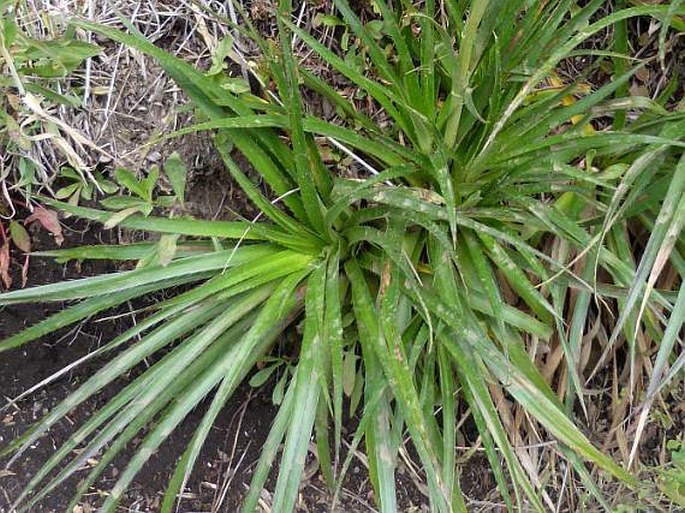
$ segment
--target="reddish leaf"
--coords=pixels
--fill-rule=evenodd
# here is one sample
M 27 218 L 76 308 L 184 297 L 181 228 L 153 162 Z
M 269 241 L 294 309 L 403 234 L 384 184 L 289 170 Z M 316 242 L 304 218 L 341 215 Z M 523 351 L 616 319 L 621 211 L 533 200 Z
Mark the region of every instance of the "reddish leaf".
M 10 235 L 14 244 L 22 251 L 25 253 L 29 253 L 31 250 L 31 243 L 29 235 L 25 228 L 20 224 L 16 221 L 12 220 L 9 227 Z
M 10 257 L 9 246 L 9 239 L 6 239 L 2 246 L 0 248 L 0 278 L 5 288 L 9 289 L 11 285 L 12 280 L 9 274 Z
M 56 212 L 40 206 L 35 208 L 34 212 L 25 220 L 25 224 L 28 224 L 37 221 L 54 236 L 55 242 L 60 246 L 64 240 L 60 223 Z

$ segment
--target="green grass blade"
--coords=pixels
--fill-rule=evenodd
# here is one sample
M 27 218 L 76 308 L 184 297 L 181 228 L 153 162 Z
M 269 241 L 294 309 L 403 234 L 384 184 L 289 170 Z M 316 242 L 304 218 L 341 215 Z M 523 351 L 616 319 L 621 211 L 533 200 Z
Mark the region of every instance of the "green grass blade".
M 380 103 L 387 112 L 398 124 L 405 133 L 411 133 L 411 124 L 395 105 L 402 103 L 401 99 L 397 98 L 393 92 L 383 87 L 379 84 L 366 77 L 357 69 L 353 66 L 349 65 L 329 49 L 303 30 L 291 23 L 287 22 L 285 24 L 301 39 L 327 62 L 337 70 L 348 78 L 362 89 L 372 95 L 374 99 Z
M 86 478 L 82 480 L 70 507 L 75 507 L 79 499 L 85 495 L 96 480 L 119 453 L 127 447 L 135 436 L 147 427 L 159 428 L 159 423 L 155 423 L 155 417 L 167 418 L 174 405 L 174 400 L 185 395 L 189 385 L 202 377 L 202 373 L 211 368 L 230 348 L 235 340 L 243 334 L 254 316 L 241 320 L 217 339 L 216 343 L 203 353 L 181 372 L 171 384 L 162 388 L 140 410 L 138 401 L 146 395 L 144 389 L 125 411 L 104 428 L 97 435 L 70 464 L 63 472 L 67 476 L 83 466 L 87 458 L 95 456 L 105 444 L 109 444 L 99 461 Z M 50 486 L 56 486 L 53 481 Z
M 66 398 L 45 417 L 22 437 L 22 447 L 12 458 L 17 458 L 23 450 L 37 439 L 58 420 L 79 404 L 99 391 L 107 384 L 155 350 L 155 346 L 160 347 L 161 341 L 168 341 L 171 334 L 182 335 L 201 326 L 224 309 L 225 305 L 215 305 L 214 308 L 206 308 L 201 314 L 192 311 L 166 324 L 143 339 L 136 348 L 131 349 L 120 355 L 90 378 L 78 389 Z M 153 385 L 164 379 L 174 357 L 168 356 L 131 383 L 66 441 L 34 476 L 17 502 L 22 501 L 29 491 L 35 489 L 40 482 L 97 428 L 143 390 L 156 390 Z M 86 459 L 97 453 L 98 449 L 112 437 L 109 430 L 101 430 L 90 445 L 96 447 L 90 452 L 79 453 L 80 458 L 68 465 L 41 492 L 47 494 L 81 466 Z M 139 407 L 128 407 L 127 418 L 135 418 Z M 173 387 L 169 387 L 164 393 L 173 393 Z M 32 501 L 39 500 L 37 495 Z M 145 404 L 137 406 L 144 408 Z M 116 434 L 118 428 L 112 432 Z
M 473 70 L 473 64 L 472 59 L 476 41 L 476 32 L 487 9 L 490 0 L 472 0 L 468 17 L 466 21 L 457 58 L 457 68 L 453 71 L 451 97 L 457 99 L 454 103 L 445 130 L 445 143 L 448 148 L 453 148 L 457 138 L 462 110 L 469 85 L 470 76 Z
M 307 273 L 295 273 L 283 281 L 270 298 L 266 301 L 253 325 L 241 339 L 235 343 L 197 380 L 181 396 L 177 397 L 166 415 L 147 436 L 139 449 L 119 478 L 102 507 L 103 512 L 112 512 L 127 487 L 155 449 L 167 438 L 170 433 L 187 415 L 217 384 L 222 383 L 220 390 L 226 395 L 232 392 L 282 331 L 285 322 L 298 304 L 293 291 Z M 208 340 L 214 335 L 226 330 L 229 319 L 238 317 L 241 313 L 229 310 L 227 317 L 207 331 L 204 335 Z
M 471 406 L 487 428 L 487 434 L 483 442 L 488 443 L 491 436 L 504 458 L 513 481 L 515 494 L 519 499 L 519 487 L 523 488 L 537 510 L 542 510 L 541 505 L 531 484 L 525 475 L 507 437 L 493 401 L 485 383 L 491 379 L 484 363 L 488 358 L 484 352 L 469 350 L 467 340 L 458 332 L 446 334 L 438 332 L 438 340 L 452 356 L 455 366 L 466 381 L 464 385 L 468 390 L 467 398 L 471 398 Z M 445 259 L 444 250 L 434 245 L 431 249 L 431 259 L 434 263 L 435 270 L 434 281 L 438 295 L 454 304 L 453 307 L 458 311 L 459 325 L 468 330 L 466 326 L 475 327 L 468 319 L 471 315 L 463 306 L 464 299 L 456 288 L 456 277 L 449 261 Z M 497 482 L 503 497 L 509 502 L 505 481 L 502 475 L 496 472 Z M 440 313 L 431 305 L 436 299 L 427 294 L 422 300 L 436 317 L 440 317 Z M 494 469 L 496 458 L 494 445 L 487 448 L 488 456 Z
M 557 312 L 534 286 L 530 282 L 521 269 L 512 259 L 501 245 L 493 238 L 486 234 L 478 233 L 480 238 L 487 251 L 489 256 L 498 268 L 506 277 L 508 282 L 534 312 L 544 321 L 548 322 L 552 319 L 557 316 Z
M 165 324 L 143 339 L 136 345 L 116 357 L 88 380 L 80 388 L 65 399 L 34 427 L 29 432 L 29 436 L 23 440 L 23 450 L 36 440 L 42 433 L 75 407 L 128 369 L 185 333 L 190 329 L 194 329 L 199 324 L 215 317 L 209 324 L 193 337 L 176 352 L 176 359 L 167 359 L 169 368 L 167 375 L 160 378 L 159 385 L 170 382 L 181 370 L 185 362 L 189 361 L 212 343 L 216 337 L 258 305 L 272 290 L 268 287 L 263 287 L 238 300 L 234 306 L 217 317 L 219 305 L 202 312 L 198 312 L 193 316 L 182 316 L 177 320 Z M 16 459 L 21 453 L 20 451 L 12 457 Z M 224 310 L 228 304 L 224 303 Z
M 251 513 L 257 510 L 260 495 L 272 469 L 272 466 L 291 419 L 293 407 L 293 402 L 294 390 L 296 383 L 295 379 L 292 379 L 269 432 L 267 439 L 262 447 L 260 458 L 254 471 L 248 492 L 243 505 L 242 511 L 245 513 Z
M 635 274 L 635 278 L 609 341 L 609 346 L 613 345 L 641 297 L 643 298 L 639 308 L 636 330 L 650 297 L 654 284 L 665 264 L 685 223 L 685 154 L 680 159 L 675 171 L 658 217 Z M 631 389 L 633 383 L 632 379 L 633 375 L 632 371 L 635 359 L 635 349 L 631 353 Z
M 638 16 L 646 16 L 662 14 L 668 10 L 663 6 L 645 6 L 626 9 L 606 16 L 580 31 L 566 42 L 558 46 L 544 63 L 536 70 L 509 104 L 493 128 L 481 151 L 479 158 L 483 157 L 490 151 L 497 136 L 510 118 L 521 105 L 536 85 L 554 69 L 558 62 L 562 59 L 577 46 L 598 32 L 622 20 Z
M 376 339 L 377 353 L 395 396 L 402 406 L 401 410 L 407 419 L 407 428 L 422 460 L 431 492 L 431 503 L 440 511 L 449 511 L 454 492 L 454 488 L 443 481 L 444 467 L 438 455 L 438 449 L 433 442 L 431 431 L 437 432 L 437 426 L 433 425 L 434 420 L 432 407 L 425 413 L 420 399 L 413 382 L 412 372 L 406 363 L 408 359 L 398 334 L 396 313 L 400 294 L 399 281 L 403 281 L 397 273 L 392 272 L 390 266 L 386 264 L 381 280 L 385 286 L 379 291 L 381 307 L 379 322 L 383 334 Z M 465 507 L 461 504 L 460 511 L 465 511 Z
M 329 186 L 327 172 L 320 164 L 320 160 L 310 155 L 302 123 L 303 113 L 302 99 L 300 95 L 299 76 L 292 51 L 292 38 L 290 32 L 284 28 L 283 19 L 291 16 L 292 0 L 280 0 L 279 5 L 280 15 L 278 19 L 282 57 L 285 74 L 285 90 L 280 91 L 285 100 L 284 104 L 288 113 L 290 129 L 290 137 L 293 148 L 296 181 L 310 225 L 316 233 L 323 234 L 323 216 L 321 199 L 319 193 L 325 198 L 329 192 Z
M 227 250 L 175 260 L 165 267 L 145 267 L 130 271 L 110 274 L 41 286 L 23 290 L 0 294 L 0 304 L 14 304 L 33 301 L 59 301 L 89 297 L 107 294 L 137 287 L 142 283 L 150 284 L 157 282 L 161 283 L 184 276 L 191 278 L 194 274 L 198 279 L 207 272 L 236 266 L 274 253 L 276 249 L 263 244 L 258 246 L 245 246 L 235 250 Z
M 439 347 L 438 352 L 438 358 L 440 382 L 440 391 L 442 410 L 442 465 L 443 473 L 442 478 L 445 490 L 452 490 L 451 507 L 454 511 L 467 511 L 459 481 L 455 474 L 456 466 L 456 434 L 457 414 L 455 396 L 456 384 L 454 378 L 454 374 L 448 354 L 444 347 Z
M 184 218 L 170 218 L 148 217 L 133 215 L 120 222 L 119 226 L 127 228 L 152 232 L 177 234 L 201 237 L 216 237 L 233 239 L 264 240 L 259 234 L 264 227 L 257 227 L 250 229 L 251 224 L 241 221 L 207 221 Z M 77 206 L 51 199 L 40 197 L 40 202 L 81 218 L 105 223 L 113 213 L 86 207 Z
M 209 409 L 205 414 L 188 447 L 178 464 L 165 494 L 162 511 L 171 511 L 176 495 L 183 490 L 185 485 L 200 454 L 201 449 L 221 410 L 239 383 L 236 377 L 227 376 L 222 382 L 213 399 Z M 303 274 L 296 274 L 284 280 L 281 288 L 286 289 L 290 287 L 291 293 L 302 278 Z M 283 292 L 276 290 L 277 295 Z M 243 370 L 242 375 L 247 371 Z
M 228 106 L 234 115 L 242 116 L 253 114 L 252 110 L 242 101 L 226 90 L 217 91 L 214 81 L 182 60 L 154 46 L 129 23 L 122 19 L 132 33 L 128 34 L 118 30 L 79 19 L 74 22 L 77 26 L 104 35 L 109 38 L 135 48 L 153 57 L 200 108 L 209 119 L 222 119 L 231 113 L 218 105 L 220 99 Z M 292 182 L 281 170 L 250 134 L 236 130 L 223 130 L 221 135 L 228 137 L 262 174 L 279 197 L 293 188 Z M 291 155 L 286 151 L 281 151 L 283 142 L 278 139 L 277 134 L 262 130 L 254 133 L 265 146 L 276 150 L 277 155 Z M 284 197 L 284 201 L 299 219 L 303 219 L 303 211 L 298 196 Z
M 392 414 L 387 395 L 383 395 L 375 406 L 368 426 L 365 431 L 366 443 L 369 456 L 369 470 L 376 494 L 381 513 L 392 513 L 397 511 L 395 480 L 395 452 L 390 445 L 390 418 Z M 383 362 L 379 358 L 375 349 L 376 341 L 381 335 L 379 331 L 378 320 L 375 316 L 375 308 L 371 299 L 366 282 L 358 265 L 354 260 L 349 260 L 344 267 L 351 283 L 353 301 L 365 367 L 365 400 L 378 394 L 385 386 L 381 366 Z
M 326 274 L 325 297 L 326 295 L 325 309 L 324 339 L 330 353 L 330 367 L 332 387 L 332 404 L 334 424 L 334 463 L 336 468 L 339 461 L 339 454 L 342 441 L 343 413 L 343 395 L 344 365 L 343 344 L 344 340 L 342 318 L 341 291 L 340 266 L 340 255 L 337 251 L 328 260 Z
M 163 284 L 155 283 L 145 286 L 136 287 L 122 292 L 109 294 L 84 300 L 74 306 L 68 307 L 49 317 L 5 339 L 0 341 L 0 352 L 19 347 L 27 343 L 54 332 L 60 329 L 92 316 L 104 310 L 112 308 L 136 297 L 140 297 L 167 287 L 171 287 L 183 284 L 194 279 L 191 275 L 190 279 L 186 277 L 181 277 L 168 281 Z
M 685 365 L 685 359 L 682 353 L 676 362 L 671 365 L 670 373 L 665 374 L 682 327 L 685 323 L 685 284 L 681 284 L 679 293 L 663 337 L 660 342 L 652 373 L 636 424 L 634 441 L 630 452 L 629 465 L 633 462 L 638 450 L 641 439 L 648 420 L 650 409 L 660 390 L 677 375 Z
M 567 416 L 562 412 L 558 405 L 549 398 L 547 393 L 540 390 L 516 367 L 510 364 L 482 332 L 476 323 L 471 323 L 471 331 L 455 320 L 464 318 L 464 309 L 460 314 L 448 313 L 451 307 L 436 301 L 426 294 L 424 300 L 435 314 L 446 323 L 481 356 L 495 376 L 505 385 L 509 393 L 556 437 L 586 459 L 593 462 L 606 471 L 631 485 L 636 483 L 635 478 L 617 464 L 609 457 L 594 447 Z
M 157 243 L 136 243 L 113 245 L 87 245 L 74 248 L 41 251 L 30 253 L 34 256 L 55 258 L 56 262 L 63 263 L 73 260 L 113 260 L 118 261 L 139 260 L 153 253 L 157 248 Z M 217 248 L 208 241 L 189 241 L 178 241 L 175 258 L 179 258 L 212 252 Z
M 312 310 L 321 308 L 325 289 L 325 268 L 321 267 L 312 274 L 308 281 L 305 302 L 305 323 L 300 358 L 298 363 L 293 394 L 294 403 L 287 431 L 285 443 L 279 469 L 279 474 L 274 493 L 272 508 L 276 511 L 293 511 L 295 505 L 315 420 L 321 388 L 319 373 L 322 370 L 316 367 L 317 354 L 321 349 L 321 332 L 320 319 Z

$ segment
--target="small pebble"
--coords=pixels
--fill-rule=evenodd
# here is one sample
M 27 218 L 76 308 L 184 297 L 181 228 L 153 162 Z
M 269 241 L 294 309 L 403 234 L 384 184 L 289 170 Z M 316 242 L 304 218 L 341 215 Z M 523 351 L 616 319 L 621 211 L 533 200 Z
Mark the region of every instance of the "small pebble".
M 156 151 L 153 151 L 149 153 L 147 157 L 147 161 L 152 162 L 156 162 L 160 161 L 162 157 L 160 152 Z

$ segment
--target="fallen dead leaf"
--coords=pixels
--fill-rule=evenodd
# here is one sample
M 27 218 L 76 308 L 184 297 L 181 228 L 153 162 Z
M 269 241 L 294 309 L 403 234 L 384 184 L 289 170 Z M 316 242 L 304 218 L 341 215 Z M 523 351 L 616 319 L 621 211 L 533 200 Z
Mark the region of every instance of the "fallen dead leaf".
M 650 78 L 650 72 L 648 68 L 644 67 L 639 69 L 636 71 L 635 76 L 641 81 L 645 83 L 649 82 Z
M 649 97 L 649 91 L 646 87 L 641 85 L 633 84 L 630 88 L 630 92 L 632 96 L 638 96 Z
M 14 111 L 19 111 L 21 107 L 21 99 L 18 95 L 10 93 L 6 93 L 6 98 L 8 102 Z
M 40 206 L 35 208 L 33 213 L 25 219 L 25 224 L 29 224 L 33 222 L 37 221 L 55 237 L 55 242 L 60 246 L 64 240 L 60 223 L 56 212 Z
M 10 277 L 9 272 L 10 259 L 9 244 L 9 239 L 6 239 L 2 246 L 0 248 L 0 278 L 5 288 L 9 289 L 12 283 L 11 275 Z

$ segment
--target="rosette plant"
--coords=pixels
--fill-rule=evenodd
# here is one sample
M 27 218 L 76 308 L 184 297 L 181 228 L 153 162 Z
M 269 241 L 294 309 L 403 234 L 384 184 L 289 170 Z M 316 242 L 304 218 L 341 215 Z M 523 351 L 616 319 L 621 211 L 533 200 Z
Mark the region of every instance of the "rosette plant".
M 669 98 L 650 99 L 624 96 L 631 77 L 644 63 L 629 61 L 611 49 L 582 50 L 585 41 L 635 16 L 652 16 L 665 30 L 684 10 L 676 4 L 633 7 L 599 17 L 602 0 L 579 5 L 569 0 L 373 2 L 376 23 L 370 26 L 346 0 L 333 2 L 357 54 L 352 60 L 293 22 L 291 1 L 282 0 L 278 9 L 279 43 L 263 41 L 246 20 L 237 29 L 258 44 L 271 72 L 262 96 L 218 86 L 215 79 L 146 41 L 131 25 L 125 31 L 76 19 L 75 23 L 154 57 L 192 101 L 199 123 L 175 134 L 210 129 L 230 175 L 261 212 L 258 220 L 214 221 L 135 214 L 118 220 L 122 226 L 163 234 L 159 242 L 47 252 L 59 258 L 145 260 L 137 269 L 0 294 L 0 304 L 72 300 L 74 305 L 0 342 L 4 351 L 145 294 L 182 285 L 181 292 L 155 305 L 141 322 L 90 355 L 104 357 L 102 368 L 18 439 L 0 451 L 11 463 L 63 416 L 149 356 L 164 354 L 76 430 L 31 480 L 16 506 L 29 508 L 97 455 L 98 462 L 78 485 L 76 502 L 134 437 L 143 437 L 100 509 L 113 512 L 123 493 L 158 447 L 204 399 L 210 402 L 170 481 L 161 511 L 171 511 L 191 472 L 213 422 L 234 391 L 289 327 L 301 326 L 292 375 L 253 476 L 243 509 L 253 512 L 274 463 L 278 459 L 272 511 L 292 511 L 312 437 L 325 481 L 337 491 L 354 451 L 341 451 L 351 362 L 358 399 L 358 426 L 350 443 L 365 450 L 376 506 L 383 512 L 397 511 L 396 474 L 399 452 L 409 447 L 420 465 L 432 511 L 466 511 L 456 444 L 459 418 L 468 410 L 505 505 L 543 511 L 554 504 L 546 488 L 546 462 L 521 445 L 521 432 L 528 430 L 541 441 L 554 440 L 553 454 L 600 505 L 608 507 L 593 472 L 638 486 L 627 465 L 592 444 L 581 428 L 587 401 L 586 381 L 603 368 L 611 351 L 625 351 L 626 384 L 638 409 L 636 443 L 650 404 L 683 364 L 679 336 L 685 312 L 682 224 L 685 219 L 685 118 L 669 109 Z M 348 97 L 305 67 L 293 53 L 294 38 L 348 83 L 379 114 L 358 109 Z M 591 64 L 569 84 L 554 75 L 563 60 L 585 54 Z M 334 120 L 309 114 L 302 91 L 318 94 L 337 109 Z M 602 86 L 587 87 L 587 76 L 607 62 L 620 71 Z M 106 222 L 112 213 L 51 202 L 82 218 Z M 600 355 L 587 363 L 594 328 L 607 336 Z M 636 259 L 633 233 L 649 233 Z M 665 268 L 677 277 L 666 290 L 659 279 Z M 348 161 L 358 165 L 354 179 L 340 168 Z M 166 259 L 146 258 L 164 246 Z M 346 157 L 332 162 L 323 153 Z

